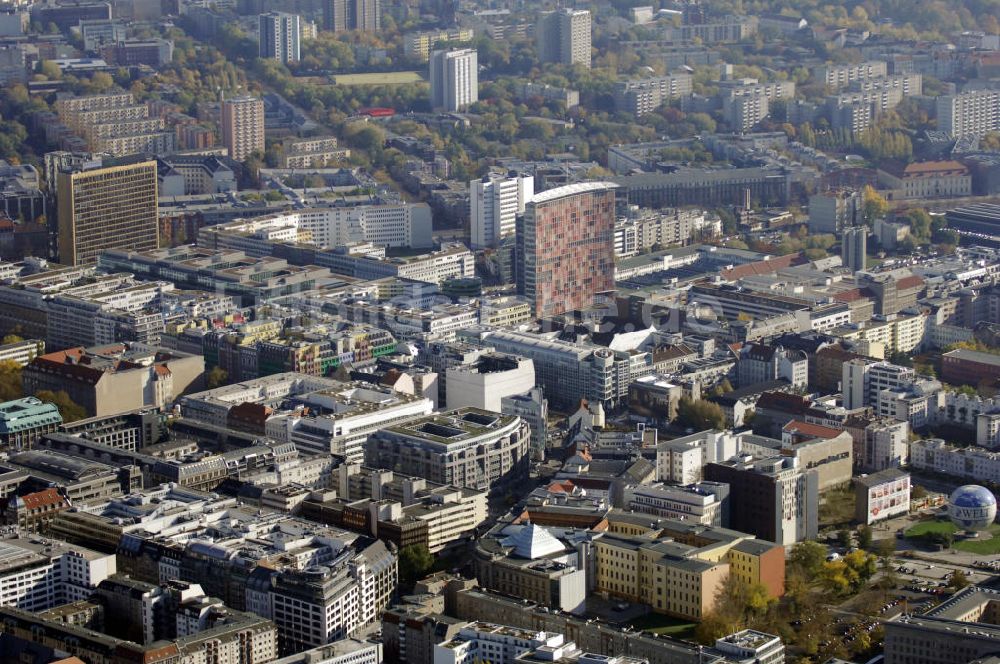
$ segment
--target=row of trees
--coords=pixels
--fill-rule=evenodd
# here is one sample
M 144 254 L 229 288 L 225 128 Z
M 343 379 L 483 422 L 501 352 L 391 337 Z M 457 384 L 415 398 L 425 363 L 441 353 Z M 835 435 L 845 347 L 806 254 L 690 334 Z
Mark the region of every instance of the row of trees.
M 809 123 L 805 123 L 793 131 L 784 129 L 805 145 L 822 150 L 840 152 L 857 152 L 874 161 L 894 160 L 908 162 L 913 158 L 913 146 L 909 135 L 897 129 L 874 127 L 858 132 L 853 132 L 847 128 L 818 130 Z

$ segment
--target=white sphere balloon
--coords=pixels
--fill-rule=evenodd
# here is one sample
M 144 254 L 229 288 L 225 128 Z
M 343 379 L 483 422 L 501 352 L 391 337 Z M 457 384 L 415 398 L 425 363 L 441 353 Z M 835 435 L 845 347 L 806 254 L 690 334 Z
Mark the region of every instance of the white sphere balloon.
M 958 488 L 951 495 L 948 502 L 948 515 L 953 524 L 962 530 L 971 531 L 986 530 L 994 521 L 997 514 L 997 500 L 995 495 L 987 488 L 977 485 L 966 485 Z

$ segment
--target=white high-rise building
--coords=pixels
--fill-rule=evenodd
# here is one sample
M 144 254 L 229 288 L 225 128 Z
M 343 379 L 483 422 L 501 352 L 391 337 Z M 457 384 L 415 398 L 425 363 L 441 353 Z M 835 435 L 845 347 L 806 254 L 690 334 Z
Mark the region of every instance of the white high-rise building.
M 431 100 L 434 110 L 459 111 L 478 101 L 478 58 L 477 51 L 473 49 L 461 49 L 459 50 L 436 50 L 431 53 L 429 74 L 431 91 Z
M 495 245 L 503 238 L 514 235 L 517 215 L 524 213 L 526 203 L 530 201 L 534 193 L 534 176 L 509 176 L 491 175 L 491 177 L 470 181 L 470 207 L 471 239 L 473 248 L 481 248 Z
M 899 390 L 908 389 L 916 379 L 916 372 L 911 368 L 898 366 L 888 362 L 873 362 L 862 359 L 856 359 L 844 363 L 842 369 L 842 396 L 844 408 L 851 410 L 864 407 L 877 407 L 882 390 Z
M 980 136 L 990 131 L 1000 130 L 1000 90 L 971 90 L 960 94 L 939 96 L 936 101 L 937 119 L 937 129 L 953 136 L 958 136 L 970 134 Z
M 278 60 L 284 63 L 294 62 L 300 60 L 300 42 L 301 36 L 300 17 L 295 14 L 280 12 L 270 12 L 259 16 L 259 54 L 261 58 Z

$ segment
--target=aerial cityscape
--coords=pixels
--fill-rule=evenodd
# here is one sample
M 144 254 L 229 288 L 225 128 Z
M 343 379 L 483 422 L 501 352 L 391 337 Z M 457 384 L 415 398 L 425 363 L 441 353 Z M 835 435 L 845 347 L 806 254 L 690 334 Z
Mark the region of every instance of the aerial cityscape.
M 0 664 L 1000 664 L 1000 0 L 0 0 Z

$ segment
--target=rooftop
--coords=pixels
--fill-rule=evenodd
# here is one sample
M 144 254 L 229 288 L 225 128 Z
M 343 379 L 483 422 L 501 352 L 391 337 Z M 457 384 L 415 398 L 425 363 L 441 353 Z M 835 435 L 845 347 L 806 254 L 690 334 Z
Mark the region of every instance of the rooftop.
M 602 191 L 606 191 L 616 189 L 619 185 L 612 182 L 582 182 L 558 187 L 536 194 L 530 202 L 535 203 L 547 203 L 565 197 L 579 194 Z
M 0 403 L 0 434 L 8 434 L 27 429 L 49 425 L 57 425 L 62 423 L 62 418 L 57 407 L 50 403 L 45 403 L 34 397 L 26 397 L 21 399 Z
M 992 365 L 1000 368 L 1000 355 L 964 349 L 958 349 L 945 353 L 942 357 L 949 358 L 953 358 L 966 361 Z
M 815 438 L 828 439 L 837 437 L 843 432 L 840 430 L 796 420 L 792 420 L 783 426 L 783 431 L 789 433 L 794 433 Z
M 476 408 L 469 407 L 458 409 L 424 417 L 407 423 L 387 428 L 385 431 L 417 438 L 441 444 L 447 444 L 463 442 L 508 425 L 515 417 L 507 416 Z

